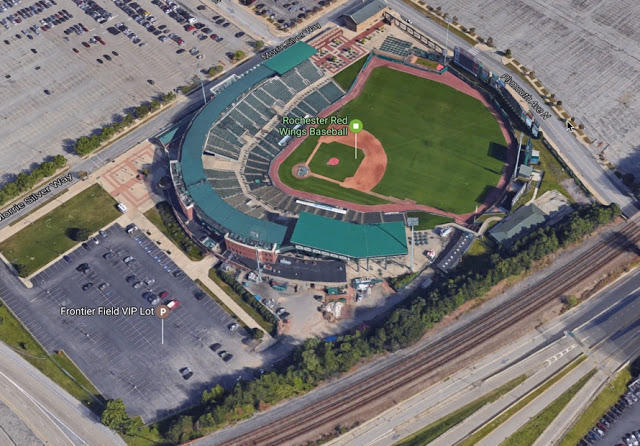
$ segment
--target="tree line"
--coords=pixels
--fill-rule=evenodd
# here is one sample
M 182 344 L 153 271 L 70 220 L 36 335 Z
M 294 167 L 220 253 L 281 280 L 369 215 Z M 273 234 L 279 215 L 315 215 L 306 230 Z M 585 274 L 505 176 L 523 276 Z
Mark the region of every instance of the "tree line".
M 16 176 L 15 180 L 4 185 L 0 191 L 0 205 L 5 204 L 21 194 L 27 192 L 33 188 L 37 182 L 44 178 L 52 176 L 55 172 L 66 164 L 67 160 L 63 155 L 57 155 L 50 161 L 43 162 L 29 173 L 21 173 Z
M 134 123 L 136 119 L 142 119 L 150 113 L 156 111 L 163 105 L 175 100 L 176 96 L 174 92 L 170 92 L 162 95 L 159 99 L 153 99 L 151 102 L 143 104 L 135 108 L 134 113 L 127 113 L 112 123 L 103 127 L 100 131 L 90 136 L 83 136 L 77 139 L 74 145 L 74 149 L 77 154 L 82 156 L 90 153 L 97 149 L 102 143 L 110 139 L 130 126 Z
M 201 406 L 168 422 L 162 431 L 168 441 L 176 443 L 198 437 L 229 424 L 246 418 L 259 411 L 264 410 L 286 399 L 306 393 L 323 381 L 348 371 L 359 361 L 377 354 L 405 347 L 421 338 L 428 329 L 465 302 L 483 295 L 502 280 L 518 274 L 546 256 L 579 241 L 599 227 L 612 221 L 620 214 L 620 208 L 616 205 L 603 206 L 595 204 L 576 209 L 555 226 L 541 228 L 517 242 L 511 251 L 504 251 L 491 255 L 482 268 L 462 262 L 456 269 L 453 275 L 440 279 L 427 289 L 418 288 L 403 304 L 392 311 L 385 319 L 365 330 L 342 336 L 332 343 L 316 338 L 309 339 L 296 349 L 282 365 L 252 381 L 241 381 L 228 392 L 218 389 L 212 397 L 210 392 L 204 392 Z

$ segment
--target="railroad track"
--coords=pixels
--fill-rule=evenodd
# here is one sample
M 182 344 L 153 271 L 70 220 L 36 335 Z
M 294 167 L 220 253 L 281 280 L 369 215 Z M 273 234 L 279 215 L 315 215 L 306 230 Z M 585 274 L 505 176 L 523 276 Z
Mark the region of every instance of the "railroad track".
M 525 292 L 494 311 L 481 316 L 436 342 L 418 349 L 414 353 L 391 364 L 375 375 L 364 379 L 345 390 L 308 406 L 287 417 L 230 440 L 225 445 L 270 445 L 295 444 L 295 440 L 305 433 L 320 429 L 324 426 L 334 426 L 359 409 L 373 406 L 377 400 L 386 399 L 393 393 L 431 378 L 439 368 L 482 344 L 552 301 L 586 279 L 640 241 L 640 227 L 631 221 L 621 230 L 609 235 L 576 262 L 565 266 L 547 277 L 544 284 Z

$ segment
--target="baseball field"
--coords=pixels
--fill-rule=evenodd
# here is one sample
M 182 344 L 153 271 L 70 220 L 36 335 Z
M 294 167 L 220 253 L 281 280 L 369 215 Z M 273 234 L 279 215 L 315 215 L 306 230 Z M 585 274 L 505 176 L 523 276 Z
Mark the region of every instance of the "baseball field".
M 284 161 L 279 170 L 280 179 L 290 187 L 348 201 L 356 197 L 356 203 L 373 204 L 385 197 L 390 202 L 413 202 L 457 214 L 472 212 L 498 184 L 506 162 L 506 142 L 499 124 L 488 108 L 479 100 L 445 84 L 386 67 L 379 67 L 372 70 L 360 94 L 342 107 L 338 114 L 362 121 L 364 130 L 381 143 L 387 158 L 384 174 L 371 190 L 342 187 L 334 181 L 331 186 L 321 184 L 330 182 L 316 177 L 296 178 L 291 174 L 291 166 L 306 161 L 312 173 L 321 173 L 314 171 L 315 157 L 323 152 L 319 151 L 309 160 L 319 139 L 309 137 Z M 365 196 L 367 190 L 373 200 L 369 203 Z M 328 167 L 321 159 L 318 164 L 324 168 Z M 356 183 L 345 182 L 343 186 Z

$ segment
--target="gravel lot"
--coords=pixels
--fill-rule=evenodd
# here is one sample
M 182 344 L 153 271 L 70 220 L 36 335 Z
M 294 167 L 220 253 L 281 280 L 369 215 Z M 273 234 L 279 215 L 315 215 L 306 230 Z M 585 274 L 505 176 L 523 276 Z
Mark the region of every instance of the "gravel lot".
M 228 66 L 230 61 L 225 54 L 239 49 L 249 52 L 250 36 L 234 37 L 240 30 L 232 24 L 225 28 L 214 23 L 211 9 L 198 10 L 190 6 L 187 13 L 225 40 L 218 42 L 211 39 L 199 40 L 200 31 L 195 36 L 149 0 L 138 0 L 138 5 L 157 19 L 153 24 L 157 32 L 164 24 L 163 35 L 176 34 L 184 40 L 183 47 L 170 40 L 163 42 L 128 15 L 112 1 L 98 0 L 94 4 L 113 16 L 101 25 L 71 0 L 60 0 L 31 17 L 21 18 L 21 23 L 12 24 L 6 19 L 20 9 L 35 5 L 35 0 L 27 0 L 0 13 L 0 24 L 3 19 L 9 28 L 0 25 L 0 95 L 3 99 L 0 105 L 0 182 L 11 180 L 12 176 L 51 155 L 71 153 L 74 140 L 109 122 L 115 116 L 178 86 L 190 83 L 197 74 L 197 59 L 188 52 L 195 46 L 205 58 L 201 62 L 202 70 L 222 63 Z M 112 35 L 107 29 L 121 22 L 141 39 L 137 44 L 124 34 Z M 63 9 L 72 17 L 46 31 L 41 20 L 60 14 Z M 64 34 L 65 30 L 81 23 L 89 32 Z M 89 42 L 95 36 L 100 37 L 107 45 Z M 29 28 L 38 25 L 38 34 Z M 183 54 L 175 54 L 179 49 L 186 49 Z

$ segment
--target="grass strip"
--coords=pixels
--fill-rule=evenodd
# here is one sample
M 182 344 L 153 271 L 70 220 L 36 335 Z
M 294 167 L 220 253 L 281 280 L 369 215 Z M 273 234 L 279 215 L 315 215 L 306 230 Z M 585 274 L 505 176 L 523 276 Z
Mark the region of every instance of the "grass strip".
M 408 212 L 406 217 L 412 218 L 414 217 L 419 219 L 419 224 L 413 229 L 416 231 L 428 230 L 433 229 L 438 225 L 454 222 L 451 218 L 438 215 L 431 214 L 427 212 Z
M 225 303 L 216 296 L 200 279 L 196 279 L 195 281 L 198 285 L 231 317 L 240 325 L 247 330 L 249 328 L 232 310 L 227 307 Z
M 238 294 L 226 283 L 217 275 L 214 269 L 209 270 L 209 277 L 235 302 L 268 333 L 273 334 L 275 333 L 275 325 L 265 320 L 256 310 L 243 300 L 239 294 Z
M 41 203 L 35 208 L 20 217 L 9 224 L 9 228 L 17 224 L 37 211 L 54 200 L 59 199 L 63 195 L 69 191 L 68 187 L 61 192 L 45 200 Z
M 438 62 L 427 59 L 421 58 L 417 58 L 416 63 L 419 65 L 421 65 L 435 70 L 440 63 Z
M 574 369 L 586 359 L 583 354 L 571 363 L 567 365 L 553 376 L 517 402 L 498 416 L 460 443 L 459 446 L 471 446 L 476 444 L 539 396 Z
M 625 367 L 610 384 L 610 386 L 606 386 L 583 413 L 560 443 L 559 446 L 575 446 L 580 440 L 609 409 L 627 390 L 627 384 L 632 378 L 629 367 Z
M 522 375 L 491 391 L 486 395 L 466 405 L 452 413 L 440 419 L 412 435 L 395 444 L 397 446 L 419 446 L 427 444 L 467 418 L 487 404 L 490 404 L 509 392 L 526 380 L 526 375 Z
M 592 369 L 583 377 L 562 394 L 508 438 L 500 444 L 503 445 L 511 445 L 528 446 L 533 445 L 543 432 L 548 427 L 564 408 L 584 386 L 596 373 L 597 369 Z
M 358 74 L 364 65 L 366 61 L 368 56 L 364 56 L 359 59 L 335 75 L 333 79 L 343 90 L 348 91 L 351 86 L 355 80 Z
M 28 362 L 82 403 L 96 413 L 100 413 L 104 399 L 100 393 L 64 352 L 56 355 L 49 355 L 14 315 L 6 305 L 0 303 L 0 340 L 19 354 Z
M 0 250 L 10 262 L 16 265 L 24 265 L 28 271 L 34 272 L 77 245 L 79 243 L 70 238 L 71 233 L 78 228 L 85 228 L 90 233 L 94 233 L 116 219 L 120 214 L 114 206 L 118 203 L 98 184 L 94 184 L 18 232 L 0 244 Z
M 204 253 L 189 237 L 177 220 L 170 205 L 166 202 L 161 202 L 156 205 L 156 207 L 151 209 L 144 213 L 145 217 L 155 226 L 178 248 L 193 261 L 199 261 L 203 259 Z

